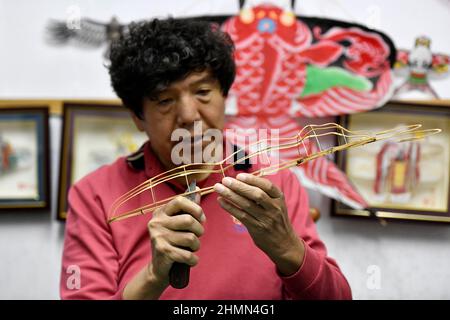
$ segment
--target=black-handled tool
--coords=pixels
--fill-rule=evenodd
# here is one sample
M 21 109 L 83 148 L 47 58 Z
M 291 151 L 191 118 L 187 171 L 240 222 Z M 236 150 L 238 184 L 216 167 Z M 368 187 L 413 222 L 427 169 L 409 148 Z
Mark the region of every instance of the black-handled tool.
M 182 263 L 174 262 L 170 270 L 169 274 L 169 278 L 170 284 L 173 288 L 180 289 L 184 288 L 188 285 L 189 281 L 190 271 L 190 265 Z M 193 180 L 185 192 L 195 191 L 196 187 L 196 182 L 197 181 Z M 189 200 L 194 201 L 195 199 L 195 192 L 186 196 Z M 182 214 L 185 212 L 181 212 L 177 214 Z

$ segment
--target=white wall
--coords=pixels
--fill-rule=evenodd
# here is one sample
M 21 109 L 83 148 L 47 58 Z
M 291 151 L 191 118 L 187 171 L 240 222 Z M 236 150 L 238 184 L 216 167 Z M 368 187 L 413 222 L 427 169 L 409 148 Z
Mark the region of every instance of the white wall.
M 66 17 L 66 10 L 72 5 L 78 5 L 82 15 L 106 21 L 114 14 L 123 22 L 160 15 L 224 14 L 237 12 L 237 0 L 195 1 L 164 0 L 163 4 L 159 1 L 80 0 L 76 1 L 60 0 L 29 1 L 25 0 L 0 0 L 0 99 L 21 98 L 114 98 L 106 70 L 102 65 L 102 49 L 82 50 L 73 47 L 55 48 L 47 45 L 44 40 L 44 28 L 49 18 L 61 19 Z M 450 299 L 450 230 L 448 225 L 390 222 L 385 226 L 375 221 L 339 218 L 330 218 L 329 213 L 329 200 L 311 192 L 311 203 L 321 208 L 322 217 L 318 224 L 319 233 L 327 245 L 331 256 L 336 258 L 352 286 L 355 299 Z M 5 213 L 0 215 L 0 299 L 58 299 L 59 271 L 64 225 L 54 220 L 55 210 L 51 213 L 37 214 L 33 213 L 19 214 Z M 372 24 L 390 35 L 398 47 L 410 49 L 417 35 L 426 34 L 432 37 L 432 47 L 433 51 L 450 53 L 448 34 L 450 23 L 450 3 L 444 0 L 422 1 L 352 1 L 298 0 L 296 12 L 306 15 L 323 16 Z M 54 199 L 56 195 L 61 119 L 52 116 L 51 125 L 52 178 Z M 367 268 L 375 264 L 381 272 L 381 287 L 378 291 L 369 289 Z M 450 83 L 448 79 L 432 83 L 442 97 L 450 98 Z

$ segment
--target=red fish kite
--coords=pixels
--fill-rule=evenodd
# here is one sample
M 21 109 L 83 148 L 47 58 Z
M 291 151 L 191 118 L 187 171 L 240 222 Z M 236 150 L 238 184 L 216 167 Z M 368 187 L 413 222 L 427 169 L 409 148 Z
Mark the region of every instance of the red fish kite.
M 229 93 L 226 110 L 228 117 L 227 128 L 240 129 L 229 137 L 239 142 L 258 141 L 257 133 L 259 129 L 278 129 L 280 138 L 293 136 L 302 129 L 298 119 L 335 116 L 374 109 L 384 104 L 391 96 L 393 89 L 391 70 L 396 58 L 396 50 L 390 38 L 382 33 L 360 25 L 327 19 L 296 16 L 293 11 L 294 1 L 291 1 L 291 7 L 281 7 L 270 4 L 257 5 L 240 1 L 241 12 L 235 16 L 208 16 L 194 17 L 189 19 L 210 21 L 227 32 L 235 43 L 235 56 L 237 68 L 236 80 Z M 353 187 L 343 172 L 338 169 L 334 162 L 326 158 L 321 158 L 294 169 L 294 171 L 306 187 L 313 188 L 354 208 L 362 208 L 368 205 Z M 61 32 L 61 25 L 58 26 L 59 34 L 68 35 L 81 39 L 87 38 L 82 29 L 69 32 Z M 309 153 L 321 147 L 311 143 L 300 152 Z M 106 40 L 109 28 L 105 25 L 102 32 L 93 34 Z M 295 156 L 281 150 L 280 157 L 287 159 Z M 127 28 L 121 25 L 114 29 L 126 32 Z

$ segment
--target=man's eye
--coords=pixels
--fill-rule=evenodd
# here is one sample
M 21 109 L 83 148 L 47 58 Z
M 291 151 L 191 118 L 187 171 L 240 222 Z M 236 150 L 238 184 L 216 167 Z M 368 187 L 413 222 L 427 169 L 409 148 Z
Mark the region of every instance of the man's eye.
M 158 101 L 158 105 L 163 106 L 169 105 L 173 100 L 174 99 L 163 99 Z
M 197 93 L 199 95 L 204 96 L 208 95 L 211 91 L 210 89 L 200 89 L 202 90 L 198 90 Z

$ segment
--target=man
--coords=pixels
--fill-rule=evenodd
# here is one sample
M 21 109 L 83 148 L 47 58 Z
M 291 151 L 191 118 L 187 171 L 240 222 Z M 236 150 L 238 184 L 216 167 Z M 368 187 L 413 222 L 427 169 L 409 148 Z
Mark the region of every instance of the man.
M 250 169 L 236 166 L 227 172 L 227 176 L 205 173 L 194 176 L 200 187 L 214 186 L 215 192 L 192 201 L 182 197 L 177 197 L 153 213 L 107 224 L 107 213 L 115 199 L 146 180 L 175 167 L 172 151 L 177 141 L 171 141 L 171 134 L 178 129 L 184 129 L 193 134 L 196 123 L 201 123 L 202 131 L 223 128 L 225 100 L 234 78 L 233 44 L 226 34 L 206 23 L 168 19 L 141 23 L 131 26 L 128 34 L 112 48 L 110 72 L 113 88 L 132 113 L 132 117 L 139 130 L 147 132 L 149 140 L 137 153 L 98 170 L 84 178 L 71 189 L 69 197 L 69 210 L 63 257 L 61 284 L 61 298 L 93 299 L 351 299 L 350 287 L 335 262 L 327 257 L 325 247 L 318 237 L 309 214 L 307 195 L 294 176 L 287 169 L 263 179 L 249 174 Z M 192 266 L 189 286 L 183 289 L 169 287 L 169 273 L 174 261 Z M 187 184 L 181 179 L 160 185 L 154 197 L 164 199 L 183 192 Z M 191 140 L 191 151 L 200 144 L 204 148 L 215 143 L 194 135 Z M 135 208 L 148 204 L 149 199 L 142 195 L 130 200 L 130 207 Z

